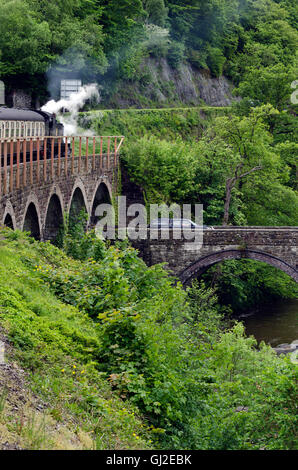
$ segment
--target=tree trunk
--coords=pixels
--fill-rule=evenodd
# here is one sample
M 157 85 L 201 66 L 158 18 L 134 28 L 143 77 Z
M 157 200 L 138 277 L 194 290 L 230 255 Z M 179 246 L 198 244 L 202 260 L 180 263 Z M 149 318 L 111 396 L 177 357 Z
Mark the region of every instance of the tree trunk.
M 228 225 L 229 217 L 230 206 L 231 200 L 232 190 L 234 186 L 234 178 L 232 179 L 228 179 L 226 182 L 226 195 L 225 199 L 224 210 L 223 225 Z
M 254 172 L 258 171 L 262 169 L 262 166 L 259 166 L 255 167 L 248 171 L 244 173 L 239 175 L 238 172 L 240 168 L 244 165 L 242 164 L 241 164 L 236 167 L 235 174 L 235 176 L 231 178 L 228 178 L 226 182 L 226 195 L 225 199 L 224 210 L 223 225 L 228 225 L 229 218 L 230 206 L 231 201 L 232 191 L 235 186 L 237 182 Z

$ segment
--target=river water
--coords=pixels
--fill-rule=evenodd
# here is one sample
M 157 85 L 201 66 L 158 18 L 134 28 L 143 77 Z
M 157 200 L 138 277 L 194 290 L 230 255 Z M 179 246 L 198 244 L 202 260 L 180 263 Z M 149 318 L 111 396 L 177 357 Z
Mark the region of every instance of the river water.
M 275 302 L 274 304 L 263 307 L 260 310 L 248 315 L 243 315 L 238 319 L 243 322 L 248 336 L 253 335 L 259 343 L 262 340 L 273 347 L 283 343 L 290 343 L 295 340 L 298 340 L 298 299 L 296 300 L 290 300 Z

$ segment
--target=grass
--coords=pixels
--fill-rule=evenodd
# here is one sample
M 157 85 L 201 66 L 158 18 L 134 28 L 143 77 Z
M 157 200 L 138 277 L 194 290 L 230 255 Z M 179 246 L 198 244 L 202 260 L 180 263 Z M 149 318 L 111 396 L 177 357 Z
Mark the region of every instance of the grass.
M 29 372 L 30 389 L 47 404 L 46 420 L 50 419 L 56 423 L 63 423 L 69 431 L 76 434 L 85 433 L 95 449 L 132 449 L 149 448 L 149 434 L 146 430 L 146 425 L 133 407 L 114 394 L 106 378 L 96 368 L 97 353 L 99 346 L 96 330 L 97 326 L 84 314 L 74 307 L 65 304 L 58 300 L 50 291 L 49 285 L 43 280 L 38 266 L 57 268 L 63 265 L 73 269 L 78 269 L 78 263 L 68 258 L 50 244 L 37 243 L 21 233 L 3 229 L 0 233 L 0 326 L 6 331 L 13 348 L 11 360 L 15 361 Z M 26 414 L 24 419 L 27 426 L 21 425 L 23 419 L 19 416 L 19 430 L 16 423 L 14 433 L 20 435 L 25 448 L 45 447 L 45 439 L 41 419 Z M 0 391 L 2 410 L 5 399 L 3 386 L 1 383 Z
M 93 129 L 96 135 L 121 135 L 125 136 L 126 140 L 135 140 L 149 134 L 153 134 L 158 138 L 167 139 L 175 139 L 178 137 L 190 141 L 200 137 L 207 123 L 211 119 L 217 115 L 226 113 L 229 108 L 201 107 L 191 107 L 187 108 L 172 108 L 150 109 L 135 109 L 105 110 L 91 111 L 80 114 L 79 122 L 81 127 L 87 129 Z

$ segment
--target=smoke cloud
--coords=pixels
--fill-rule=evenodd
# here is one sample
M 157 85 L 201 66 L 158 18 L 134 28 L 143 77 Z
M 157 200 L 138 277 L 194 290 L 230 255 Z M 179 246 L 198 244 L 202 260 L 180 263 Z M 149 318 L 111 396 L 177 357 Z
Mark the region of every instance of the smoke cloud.
M 64 133 L 66 136 L 70 136 L 78 134 L 78 114 L 81 108 L 83 107 L 87 100 L 92 99 L 96 100 L 97 104 L 100 100 L 100 95 L 96 84 L 89 84 L 81 87 L 80 91 L 76 93 L 72 93 L 68 99 L 62 99 L 58 101 L 52 100 L 48 101 L 44 106 L 42 106 L 41 110 L 52 114 L 56 114 L 59 120 L 64 126 Z M 66 116 L 61 112 L 66 109 L 70 114 Z

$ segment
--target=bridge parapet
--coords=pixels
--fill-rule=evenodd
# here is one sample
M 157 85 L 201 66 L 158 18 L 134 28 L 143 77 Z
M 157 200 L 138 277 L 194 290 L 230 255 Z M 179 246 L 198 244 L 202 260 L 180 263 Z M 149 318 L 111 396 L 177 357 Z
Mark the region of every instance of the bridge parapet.
M 102 136 L 86 137 L 78 136 L 76 137 L 57 137 L 2 139 L 0 141 L 0 160 L 1 164 L 0 179 L 0 196 L 5 195 L 21 188 L 43 182 L 47 182 L 51 180 L 56 181 L 61 177 L 69 175 L 79 175 L 88 173 L 90 171 L 103 170 L 118 166 L 119 162 L 119 150 L 125 137 L 119 136 Z

